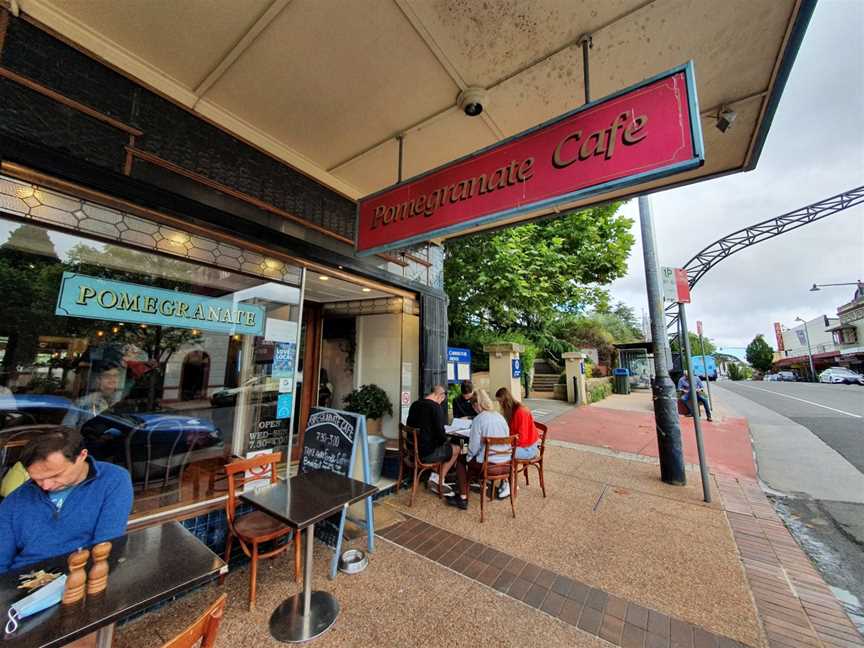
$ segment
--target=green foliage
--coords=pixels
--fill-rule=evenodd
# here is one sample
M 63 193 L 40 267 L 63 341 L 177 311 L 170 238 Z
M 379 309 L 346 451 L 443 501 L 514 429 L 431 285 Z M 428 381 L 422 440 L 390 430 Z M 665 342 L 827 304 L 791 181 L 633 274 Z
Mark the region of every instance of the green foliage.
M 597 402 L 606 398 L 612 393 L 612 388 L 609 380 L 596 384 L 590 387 L 588 396 L 590 404 L 591 403 Z
M 611 334 L 615 343 L 635 342 L 642 339 L 642 333 L 641 324 L 637 318 L 634 309 L 619 301 L 611 308 L 599 307 L 592 316 Z
M 469 327 L 458 336 L 451 336 L 448 342 L 449 346 L 454 347 L 469 348 L 472 353 L 472 371 L 488 371 L 489 367 L 488 353 L 483 351 L 483 347 L 490 344 L 506 342 L 518 343 L 524 347 L 520 355 L 524 372 L 528 372 L 532 368 L 538 352 L 538 348 L 532 340 L 524 334 L 517 332 L 496 333 L 491 331 L 485 330 L 480 327 Z
M 453 401 L 461 395 L 461 386 L 459 383 L 449 384 L 447 395 L 448 408 L 451 413 L 453 410 Z
M 702 355 L 702 348 L 698 334 L 692 331 L 688 331 L 688 334 L 692 356 L 698 356 Z M 718 350 L 710 338 L 703 336 L 705 355 L 713 355 Z M 676 336 L 672 341 L 671 346 L 672 353 L 679 353 L 679 348 L 678 337 Z
M 735 381 L 748 380 L 752 377 L 752 370 L 748 367 L 734 363 L 730 363 L 728 366 L 728 374 L 731 380 Z
M 603 288 L 590 285 L 607 283 L 626 274 L 626 260 L 633 243 L 629 219 L 615 214 L 621 203 L 612 203 L 546 220 L 463 238 L 447 243 L 444 269 L 445 289 L 450 299 L 448 312 L 451 325 L 451 338 L 460 339 L 474 327 L 497 334 L 521 332 L 537 342 L 550 323 L 564 313 L 579 313 L 589 306 L 605 306 L 609 297 Z
M 347 411 L 363 414 L 370 419 L 379 419 L 385 414 L 393 415 L 392 404 L 386 392 L 378 386 L 373 384 L 367 384 L 353 390 L 344 398 L 344 403 Z
M 752 367 L 763 372 L 770 370 L 773 360 L 773 349 L 765 340 L 762 334 L 756 336 L 746 348 L 746 358 Z

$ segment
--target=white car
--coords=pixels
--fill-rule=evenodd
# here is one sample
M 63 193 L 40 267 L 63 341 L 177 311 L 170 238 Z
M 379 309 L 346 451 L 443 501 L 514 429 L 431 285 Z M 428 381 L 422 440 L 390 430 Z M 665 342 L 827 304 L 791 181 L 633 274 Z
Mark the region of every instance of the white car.
M 832 367 L 822 372 L 819 377 L 819 383 L 830 383 L 855 384 L 864 385 L 864 376 L 844 367 Z

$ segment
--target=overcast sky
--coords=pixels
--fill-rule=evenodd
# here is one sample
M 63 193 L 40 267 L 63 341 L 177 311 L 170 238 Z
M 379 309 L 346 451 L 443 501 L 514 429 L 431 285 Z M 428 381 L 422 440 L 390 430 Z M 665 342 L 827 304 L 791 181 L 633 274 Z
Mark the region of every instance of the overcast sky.
M 651 195 L 660 265 L 680 267 L 706 245 L 734 231 L 864 184 L 864 3 L 860 0 L 822 0 L 817 6 L 782 97 L 756 170 Z M 691 331 L 697 319 L 703 322 L 705 333 L 723 348 L 743 347 L 760 332 L 774 348 L 773 321 L 792 327 L 796 317 L 810 319 L 825 314 L 836 317 L 837 306 L 850 300 L 854 287 L 829 288 L 809 293 L 811 284 L 864 281 L 864 204 L 739 252 L 711 269 L 695 287 L 687 314 Z M 647 305 L 637 202 L 632 200 L 623 210 L 634 221 L 633 232 L 637 239 L 630 258 L 628 275 L 610 286 L 613 297 L 635 307 L 638 316 Z M 715 127 L 703 120 L 703 128 Z

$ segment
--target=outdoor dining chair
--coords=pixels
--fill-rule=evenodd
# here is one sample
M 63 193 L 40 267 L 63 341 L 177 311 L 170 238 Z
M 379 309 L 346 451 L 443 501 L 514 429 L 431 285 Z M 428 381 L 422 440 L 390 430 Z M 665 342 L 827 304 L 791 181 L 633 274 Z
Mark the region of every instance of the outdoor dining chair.
M 514 499 L 516 487 L 516 475 L 515 452 L 519 438 L 517 434 L 509 437 L 484 437 L 482 441 L 484 446 L 480 497 L 481 503 L 480 522 L 484 522 L 484 505 L 487 495 L 487 481 L 489 485 L 488 496 L 491 501 L 495 496 L 495 483 L 506 480 L 511 488 L 509 496 L 513 518 L 516 518 Z M 497 456 L 508 456 L 507 462 L 491 463 L 489 459 Z M 494 446 L 503 447 L 507 445 L 507 449 L 498 449 Z
M 270 558 L 286 552 L 290 545 L 287 541 L 261 554 L 258 545 L 279 540 L 292 533 L 293 529 L 276 519 L 259 510 L 252 511 L 241 515 L 237 515 L 237 493 L 243 490 L 247 480 L 260 479 L 257 475 L 269 477 L 270 484 L 277 483 L 277 464 L 282 460 L 282 452 L 276 452 L 244 460 L 235 461 L 225 466 L 228 479 L 228 495 L 226 503 L 226 512 L 228 527 L 225 562 L 229 562 L 235 535 L 245 555 L 251 559 L 249 605 L 250 610 L 254 609 L 256 597 L 257 568 L 259 558 Z M 293 540 L 294 548 L 294 582 L 300 582 L 300 557 L 301 553 L 300 534 L 295 532 Z M 224 581 L 224 575 L 219 581 Z
M 544 499 L 546 496 L 543 466 L 545 449 L 545 445 L 548 433 L 548 427 L 542 423 L 535 423 L 535 427 L 539 430 L 539 452 L 536 458 L 525 460 L 516 459 L 516 481 L 518 484 L 518 476 L 520 472 L 524 473 L 526 486 L 530 485 L 528 472 L 531 466 L 535 466 L 538 470 L 541 489 Z
M 205 612 L 180 634 L 164 644 L 162 648 L 193 648 L 200 640 L 200 648 L 214 648 L 220 623 L 223 617 L 227 594 L 222 594 Z
M 441 475 L 444 463 L 427 464 L 422 462 L 419 456 L 418 434 L 419 430 L 400 423 L 399 428 L 399 443 L 400 465 L 398 478 L 395 489 L 396 494 L 402 482 L 404 471 L 406 467 L 413 472 L 412 487 L 409 506 L 413 506 L 414 499 L 421 475 L 425 472 L 435 470 L 439 474 L 438 485 L 438 495 L 440 499 L 443 495 L 443 484 L 445 475 Z

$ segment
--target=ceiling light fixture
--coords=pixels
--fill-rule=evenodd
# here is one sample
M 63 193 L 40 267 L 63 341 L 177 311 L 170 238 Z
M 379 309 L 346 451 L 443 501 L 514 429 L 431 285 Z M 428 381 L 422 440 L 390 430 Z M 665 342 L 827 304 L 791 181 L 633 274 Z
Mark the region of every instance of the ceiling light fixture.
M 363 289 L 362 287 L 362 292 L 367 292 L 365 293 L 371 292 L 371 288 L 365 287 Z
M 322 275 L 320 277 L 319 275 L 319 280 L 322 281 L 328 281 L 330 277 Z

